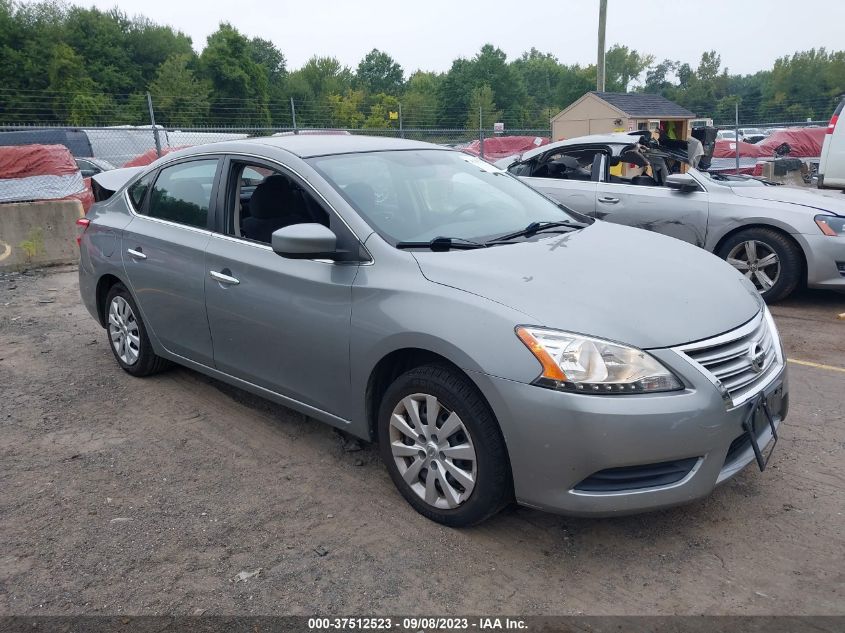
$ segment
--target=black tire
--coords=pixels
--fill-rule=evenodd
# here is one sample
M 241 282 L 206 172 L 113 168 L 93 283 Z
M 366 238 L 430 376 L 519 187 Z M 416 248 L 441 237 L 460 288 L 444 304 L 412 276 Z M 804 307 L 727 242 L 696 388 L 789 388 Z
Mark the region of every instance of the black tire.
M 378 434 L 380 454 L 394 483 L 408 503 L 422 515 L 436 522 L 452 527 L 463 527 L 476 524 L 495 514 L 513 499 L 512 480 L 506 446 L 498 424 L 486 401 L 472 382 L 461 372 L 444 365 L 426 365 L 411 370 L 398 377 L 387 390 L 380 404 L 378 416 Z M 401 475 L 391 448 L 390 421 L 394 410 L 405 397 L 414 394 L 427 394 L 435 396 L 444 409 L 457 413 L 475 450 L 476 468 L 475 483 L 468 497 L 455 508 L 440 508 L 429 504 L 414 491 Z M 447 470 L 441 465 L 444 477 Z
M 792 293 L 801 281 L 803 269 L 802 256 L 800 249 L 790 238 L 778 230 L 764 227 L 756 227 L 740 231 L 731 236 L 722 244 L 717 253 L 722 259 L 727 260 L 730 253 L 738 246 L 748 241 L 755 241 L 761 243 L 771 251 L 777 255 L 780 263 L 780 272 L 775 282 L 768 290 L 759 292 L 767 303 L 772 303 L 782 300 Z
M 125 371 L 134 376 L 139 377 L 148 376 L 160 372 L 170 366 L 169 361 L 156 355 L 152 348 L 142 317 L 135 301 L 128 289 L 122 283 L 115 283 L 107 295 L 105 303 L 103 307 L 107 334 L 108 344 L 118 363 Z M 133 319 L 137 325 L 139 341 L 137 359 L 130 363 L 121 358 L 115 346 L 112 341 L 109 326 L 109 311 L 113 301 L 118 297 L 122 298 L 131 308 Z

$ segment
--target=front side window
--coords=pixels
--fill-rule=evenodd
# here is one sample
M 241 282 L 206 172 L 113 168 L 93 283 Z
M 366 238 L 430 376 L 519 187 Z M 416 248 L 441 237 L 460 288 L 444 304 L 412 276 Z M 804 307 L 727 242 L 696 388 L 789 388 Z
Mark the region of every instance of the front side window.
M 229 232 L 235 236 L 254 241 L 270 244 L 273 232 L 287 226 L 304 223 L 318 223 L 329 227 L 330 223 L 329 215 L 312 195 L 290 177 L 282 172 L 260 165 L 254 165 L 243 163 L 233 163 L 233 177 L 229 181 L 235 185 L 231 197 L 232 205 L 230 216 Z
M 200 228 L 206 228 L 215 175 L 217 169 L 218 159 L 186 162 L 168 167 L 161 170 L 150 193 L 148 216 Z
M 533 222 L 576 221 L 557 204 L 507 173 L 475 157 L 449 150 L 418 150 L 414 151 L 390 151 L 317 157 L 309 161 L 382 237 L 394 242 L 424 241 L 443 236 L 477 240 L 519 230 Z

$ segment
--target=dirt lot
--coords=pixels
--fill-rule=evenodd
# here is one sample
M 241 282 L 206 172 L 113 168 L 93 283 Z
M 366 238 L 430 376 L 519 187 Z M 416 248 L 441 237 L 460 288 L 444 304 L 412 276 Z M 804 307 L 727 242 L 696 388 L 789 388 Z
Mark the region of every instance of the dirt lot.
M 770 468 L 764 474 L 750 468 L 702 502 L 683 508 L 634 517 L 600 520 L 571 519 L 514 507 L 478 528 L 458 531 L 440 527 L 415 514 L 395 491 L 372 446 L 352 452 L 332 429 L 182 368 L 140 381 L 119 370 L 107 346 L 105 335 L 80 304 L 74 268 L 0 278 L 0 614 L 124 613 L 129 614 L 481 614 L 845 614 L 845 372 L 791 362 L 792 408 Z M 845 310 L 845 295 L 806 293 L 774 310 L 791 359 L 845 368 L 845 322 L 834 317 Z M 232 581 L 241 571 L 261 573 L 241 583 Z

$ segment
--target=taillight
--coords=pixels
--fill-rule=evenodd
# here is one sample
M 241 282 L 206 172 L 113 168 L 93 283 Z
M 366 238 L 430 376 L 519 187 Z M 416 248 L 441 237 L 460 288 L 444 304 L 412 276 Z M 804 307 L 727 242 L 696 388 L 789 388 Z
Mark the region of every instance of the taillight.
M 831 118 L 826 131 L 826 134 L 833 134 L 836 125 L 838 120 L 838 114 L 834 114 Z
M 81 239 L 83 234 L 90 224 L 90 220 L 84 217 L 76 220 L 76 225 L 82 228 L 81 229 L 78 234 L 76 240 L 78 245 L 81 245 Z

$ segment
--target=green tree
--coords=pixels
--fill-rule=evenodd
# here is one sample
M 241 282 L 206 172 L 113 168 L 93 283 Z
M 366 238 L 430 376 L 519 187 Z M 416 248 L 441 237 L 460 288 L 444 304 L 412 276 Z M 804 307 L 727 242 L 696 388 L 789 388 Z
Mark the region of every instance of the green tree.
M 181 55 L 186 57 L 191 70 L 196 71 L 198 59 L 196 54 L 193 50 L 191 38 L 186 35 L 167 26 L 159 25 L 142 16 L 133 18 L 126 29 L 124 46 L 128 49 L 131 61 L 136 73 L 140 78 L 140 83 L 135 86 L 136 90 L 143 91 L 157 75 L 160 67 L 167 60 L 175 56 Z
M 315 57 L 308 60 L 303 67 L 289 74 L 287 84 L 287 92 L 296 102 L 298 124 L 302 126 L 325 127 L 331 126 L 332 104 L 328 98 L 332 95 L 346 95 L 353 87 L 353 77 L 350 70 L 333 57 Z
M 365 117 L 362 111 L 365 98 L 363 91 L 357 90 L 350 90 L 344 95 L 329 95 L 327 98 L 329 104 L 331 115 L 330 126 L 344 128 L 360 128 L 364 122 Z
M 403 125 L 407 128 L 419 128 L 434 127 L 437 123 L 438 100 L 437 96 L 439 87 L 442 80 L 442 75 L 430 72 L 417 71 L 409 77 L 402 100 Z
M 253 38 L 250 42 L 251 58 L 256 62 L 266 75 L 268 88 L 268 105 L 272 124 L 280 126 L 291 126 L 291 119 L 287 91 L 287 63 L 283 53 L 271 41 L 260 38 Z
M 503 117 L 501 111 L 497 109 L 492 88 L 488 85 L 484 84 L 473 90 L 470 99 L 469 108 L 469 112 L 466 120 L 465 127 L 470 129 L 482 127 L 486 129 L 491 128 L 495 122 L 501 122 Z
M 211 83 L 210 119 L 218 124 L 237 125 L 269 125 L 270 119 L 268 104 L 268 81 L 267 72 L 253 59 L 253 48 L 249 40 L 228 23 L 222 23 L 218 30 L 208 37 L 207 44 L 200 57 L 200 66 L 202 77 Z
M 364 127 L 370 129 L 379 129 L 394 128 L 398 127 L 398 119 L 390 119 L 390 112 L 398 112 L 399 108 L 399 100 L 394 96 L 381 93 L 371 98 L 371 104 L 369 110 L 369 114 L 364 123 Z
M 73 125 L 99 125 L 107 123 L 114 112 L 114 104 L 108 96 L 96 92 L 94 82 L 88 74 L 81 56 L 66 44 L 60 43 L 53 50 L 48 71 L 49 88 L 53 96 L 54 111 L 58 120 Z
M 189 67 L 191 56 L 184 54 L 175 54 L 169 58 L 160 66 L 156 77 L 150 85 L 150 91 L 156 112 L 157 122 L 165 125 L 187 127 L 201 125 L 207 120 L 210 107 L 208 86 L 196 78 Z
M 390 55 L 374 48 L 362 59 L 358 66 L 355 77 L 357 85 L 367 93 L 373 95 L 381 93 L 392 95 L 397 95 L 401 90 L 404 79 L 404 72 L 402 68 Z
M 605 59 L 606 69 L 606 90 L 610 92 L 627 92 L 632 81 L 637 80 L 646 69 L 653 64 L 655 58 L 651 55 L 644 55 L 635 50 L 629 50 L 627 46 L 615 44 L 607 50 Z
M 440 107 L 439 118 L 441 125 L 452 127 L 462 125 L 467 119 L 471 105 L 470 101 L 476 90 L 486 84 L 490 89 L 494 99 L 503 112 L 503 118 L 512 126 L 519 126 L 524 123 L 526 116 L 526 103 L 527 93 L 521 75 L 507 62 L 505 52 L 487 43 L 472 60 L 460 59 L 455 60 L 440 85 L 439 94 Z

